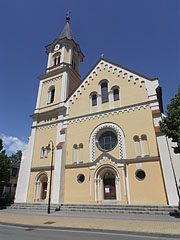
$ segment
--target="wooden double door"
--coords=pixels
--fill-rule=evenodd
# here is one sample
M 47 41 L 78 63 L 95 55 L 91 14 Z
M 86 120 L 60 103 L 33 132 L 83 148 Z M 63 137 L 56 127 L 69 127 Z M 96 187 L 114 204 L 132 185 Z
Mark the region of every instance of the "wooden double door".
M 115 181 L 115 177 L 113 173 L 108 173 L 110 172 L 106 173 L 103 179 L 104 185 L 104 199 L 116 199 L 116 194 Z

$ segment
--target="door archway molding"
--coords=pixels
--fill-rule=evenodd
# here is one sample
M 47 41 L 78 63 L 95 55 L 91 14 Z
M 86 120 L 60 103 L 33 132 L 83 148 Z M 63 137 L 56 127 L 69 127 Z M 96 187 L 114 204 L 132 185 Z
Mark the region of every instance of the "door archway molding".
M 115 180 L 116 196 L 116 200 L 121 200 L 121 192 L 120 181 L 120 177 L 119 173 L 115 167 L 111 165 L 107 164 L 104 165 L 99 167 L 96 171 L 94 177 L 94 181 L 95 201 L 100 201 L 104 200 L 102 198 L 102 177 L 104 173 L 105 172 L 109 171 L 113 172 L 115 176 Z

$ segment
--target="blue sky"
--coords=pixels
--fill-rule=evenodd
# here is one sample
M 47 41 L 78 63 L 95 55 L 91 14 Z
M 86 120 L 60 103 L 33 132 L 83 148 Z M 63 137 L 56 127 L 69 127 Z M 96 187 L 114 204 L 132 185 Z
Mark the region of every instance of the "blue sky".
M 0 120 L 0 135 L 4 140 L 4 145 L 9 154 L 25 147 L 30 135 L 32 121 L 29 115 L 33 113 L 35 106 L 39 81 L 36 77 L 45 73 L 47 61 L 47 56 L 45 52 L 45 46 L 55 40 L 65 23 L 66 11 L 71 10 L 71 18 L 70 23 L 75 40 L 80 46 L 85 56 L 84 62 L 81 65 L 81 74 L 82 79 L 92 67 L 99 59 L 101 54 L 104 53 L 104 58 L 114 62 L 149 77 L 158 77 L 163 90 L 164 108 L 169 103 L 171 99 L 177 91 L 179 80 L 179 0 L 91 0 L 87 1 L 83 0 L 18 0 L 14 1 L 0 0 L 0 74 L 1 83 L 0 90 L 1 115 Z

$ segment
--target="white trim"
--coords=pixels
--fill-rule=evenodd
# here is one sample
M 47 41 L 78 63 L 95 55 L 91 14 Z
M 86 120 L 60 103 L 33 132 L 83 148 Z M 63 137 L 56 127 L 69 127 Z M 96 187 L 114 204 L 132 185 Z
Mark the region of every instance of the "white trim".
M 92 70 L 86 77 L 84 80 L 72 95 L 69 99 L 68 101 L 72 101 L 73 103 L 73 98 L 77 96 L 78 96 L 78 92 L 82 89 L 80 88 L 84 88 L 84 82 L 89 81 L 90 78 L 94 79 L 93 78 L 93 74 L 94 72 L 97 76 L 98 74 L 98 69 L 104 70 L 107 65 L 107 69 L 109 72 L 111 67 L 114 74 L 114 72 L 115 68 L 117 71 L 116 70 L 117 77 L 121 77 L 120 76 L 121 73 L 123 77 L 126 76 L 127 76 L 128 80 L 133 81 L 135 84 L 138 80 L 140 88 L 142 85 L 142 83 L 146 83 L 145 84 L 148 94 L 150 100 L 157 100 L 157 98 L 156 89 L 159 85 L 158 80 L 151 80 L 144 77 L 131 72 L 120 67 L 119 67 L 107 62 L 103 59 L 101 59 L 101 60 Z M 157 101 L 156 106 L 158 105 L 158 101 Z M 101 94 L 100 90 L 99 93 L 100 94 Z M 131 76 L 132 80 L 130 78 Z M 153 105 L 152 106 L 153 108 Z
M 65 50 L 65 46 L 63 46 L 62 49 L 62 53 L 60 61 L 60 63 L 63 63 L 64 62 Z
M 91 172 L 89 172 L 89 176 L 90 186 L 90 199 L 92 194 L 92 188 L 91 190 L 92 186 L 92 181 L 91 183 L 92 179 Z
M 40 110 L 38 110 L 40 106 L 41 95 L 42 91 L 42 84 L 43 84 L 41 80 L 39 84 L 38 95 L 36 105 L 35 113 L 36 113 Z
M 68 93 L 69 81 L 69 77 L 67 72 L 65 72 L 64 71 L 62 80 L 61 93 L 61 97 L 60 102 L 62 102 L 66 100 Z
M 128 165 L 126 165 L 126 180 L 127 192 L 127 196 L 128 204 L 131 204 L 130 197 L 130 192 L 129 183 L 128 170 Z
M 113 129 L 117 134 L 118 140 L 120 159 L 126 158 L 125 140 L 123 131 L 122 130 L 118 125 L 110 122 L 106 122 L 99 125 L 95 128 L 91 134 L 90 139 L 90 162 L 95 161 L 96 156 L 95 152 L 95 148 L 96 136 L 98 133 L 98 132 L 102 130 L 102 129 L 109 128 Z
M 77 157 L 77 164 L 79 164 L 80 160 L 80 147 L 78 147 L 77 150 L 78 150 Z
M 31 167 L 33 155 L 34 146 L 36 130 L 34 127 L 31 132 L 31 136 L 28 145 L 28 147 L 23 151 L 22 158 L 20 166 L 19 174 L 17 184 L 17 186 L 15 198 L 15 203 L 22 203 L 27 201 L 28 187 L 29 189 L 30 173 Z M 34 121 L 32 126 L 36 126 L 37 122 L 38 121 Z
M 108 92 L 109 96 L 109 109 L 115 108 L 114 107 L 113 93 L 111 89 L 109 93 Z
M 170 157 L 170 153 L 169 153 L 167 140 L 165 135 L 161 134 L 159 135 L 157 135 L 157 142 L 159 150 L 160 157 L 162 169 L 164 180 L 167 196 L 169 205 L 178 205 L 179 198 L 178 197 L 178 192 L 177 192 L 175 179 L 173 174 L 173 170 Z
M 97 179 L 94 179 L 95 187 L 94 189 L 95 193 L 95 201 L 97 201 Z
M 65 171 L 63 168 L 63 153 L 62 155 L 63 148 L 57 148 L 55 152 L 54 167 L 54 171 L 53 186 L 52 199 L 52 203 L 57 204 L 61 202 L 59 201 L 63 201 L 63 193 L 64 185 L 63 187 L 64 181 L 63 171 Z M 56 142 L 56 147 L 59 142 L 64 142 L 65 145 L 65 134 L 60 134 L 60 130 L 64 127 L 62 122 L 61 122 L 58 124 Z M 58 118 L 60 120 L 63 118 L 62 113 L 63 112 L 60 112 Z
M 48 68 L 50 67 L 51 57 L 52 57 L 52 53 L 50 52 L 48 56 L 48 60 L 47 67 Z M 49 70 L 46 71 L 48 72 Z
M 141 137 L 139 137 L 139 141 L 141 154 L 141 157 L 144 157 L 144 148 Z
M 101 181 L 102 177 L 101 176 L 105 171 L 109 170 L 113 171 L 113 172 L 115 176 L 115 184 L 116 194 L 116 198 L 117 200 L 121 200 L 121 192 L 120 181 L 120 177 L 119 173 L 115 167 L 109 164 L 106 164 L 101 166 L 96 170 L 94 179 L 95 183 L 95 201 L 99 200 L 100 202 L 102 199 L 102 192 Z M 98 188 L 96 186 L 97 182 L 98 184 Z M 98 195 L 97 197 L 97 192 L 96 192 L 98 190 Z M 118 180 L 119 178 L 119 182 Z
M 125 180 L 124 167 L 122 172 L 123 180 L 123 184 L 124 194 L 126 197 L 126 185 Z

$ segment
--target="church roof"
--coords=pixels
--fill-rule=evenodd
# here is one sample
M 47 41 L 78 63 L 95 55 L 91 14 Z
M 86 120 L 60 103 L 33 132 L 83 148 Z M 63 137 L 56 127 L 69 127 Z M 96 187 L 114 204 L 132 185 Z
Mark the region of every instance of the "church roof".
M 74 40 L 72 30 L 71 30 L 69 22 L 70 18 L 68 15 L 66 18 L 66 24 L 59 35 L 57 39 L 62 40 L 60 39 L 66 38 L 70 40 Z

